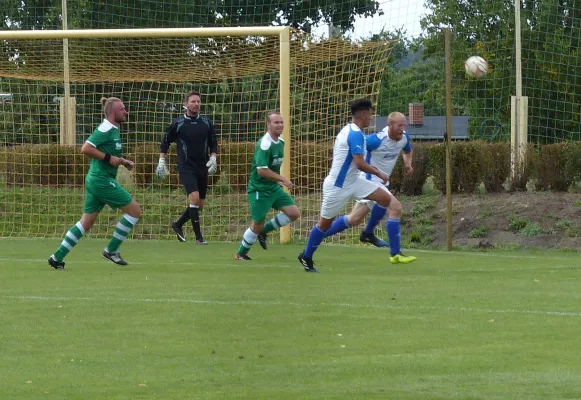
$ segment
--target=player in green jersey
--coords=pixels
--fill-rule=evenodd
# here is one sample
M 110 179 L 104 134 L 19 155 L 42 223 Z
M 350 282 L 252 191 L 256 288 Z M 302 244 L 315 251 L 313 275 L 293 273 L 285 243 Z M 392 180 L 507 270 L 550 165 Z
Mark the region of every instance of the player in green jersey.
M 85 233 L 89 231 L 94 224 L 99 214 L 105 205 L 123 210 L 125 214 L 117 225 L 110 242 L 101 255 L 107 259 L 119 265 L 127 265 L 118 252 L 119 247 L 137 223 L 142 213 L 141 207 L 132 197 L 116 180 L 118 167 L 122 165 L 129 170 L 133 169 L 135 163 L 122 157 L 122 146 L 119 129 L 120 124 L 126 121 L 128 113 L 122 101 L 114 97 L 101 99 L 105 117 L 104 121 L 96 128 L 81 148 L 81 152 L 91 158 L 89 171 L 85 179 L 85 198 L 83 214 L 81 218 L 66 234 L 61 244 L 55 252 L 48 260 L 49 265 L 56 269 L 64 269 L 65 264 L 63 260 Z
M 267 125 L 267 132 L 258 140 L 252 162 L 251 170 L 248 187 L 248 197 L 252 221 L 251 225 L 245 232 L 239 250 L 235 256 L 235 260 L 250 260 L 248 252 L 257 239 L 263 249 L 267 250 L 267 233 L 280 228 L 299 218 L 300 214 L 299 210 L 291 196 L 284 191 L 282 187 L 293 188 L 293 183 L 280 174 L 280 170 L 284 155 L 284 141 L 281 137 L 284 127 L 284 122 L 281 113 L 277 111 L 268 112 L 266 119 Z M 265 219 L 271 208 L 282 211 L 265 224 Z

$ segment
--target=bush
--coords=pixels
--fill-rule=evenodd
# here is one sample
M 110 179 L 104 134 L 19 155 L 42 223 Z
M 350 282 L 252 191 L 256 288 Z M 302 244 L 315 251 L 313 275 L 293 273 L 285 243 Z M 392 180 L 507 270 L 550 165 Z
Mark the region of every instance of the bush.
M 531 178 L 536 179 L 536 189 L 541 190 L 566 191 L 571 183 L 572 177 L 567 175 L 566 167 L 567 159 L 566 153 L 569 147 L 568 143 L 557 143 L 542 146 L 530 155 L 532 161 L 530 165 L 531 169 Z
M 80 153 L 80 146 L 36 145 L 26 145 L 0 148 L 0 173 L 8 185 L 82 186 L 88 169 L 89 159 Z M 474 142 L 452 142 L 452 193 L 473 193 L 480 184 L 484 183 L 487 192 L 499 192 L 504 190 L 503 184 L 510 175 L 510 143 L 488 143 L 476 141 Z M 572 183 L 581 181 L 581 143 L 559 143 L 537 147 L 529 145 L 524 173 L 525 179 L 529 177 L 534 179 L 539 190 L 567 191 Z M 446 144 L 415 143 L 413 159 L 414 174 L 408 177 L 403 177 L 403 162 L 399 160 L 391 176 L 390 188 L 394 191 L 408 195 L 422 194 L 422 189 L 429 175 L 433 176 L 434 186 L 444 194 L 446 189 Z M 291 179 L 296 187 L 296 193 L 306 193 L 320 191 L 331 162 L 333 144 L 331 140 L 323 143 L 308 141 L 291 141 Z M 256 142 L 221 142 L 219 156 L 219 173 L 210 177 L 210 189 L 215 185 L 228 186 L 232 192 L 245 192 Z M 147 187 L 161 183 L 154 177 L 159 155 L 159 145 L 155 143 L 140 143 L 132 146 L 126 155 L 136 163 L 133 178 L 137 187 Z M 175 146 L 168 155 L 167 162 L 170 175 L 162 184 L 174 188 L 180 188 L 175 162 Z M 518 183 L 513 183 L 513 187 L 520 187 Z
M 429 144 L 419 143 L 415 143 L 413 146 L 413 159 L 412 164 L 414 171 L 410 176 L 404 176 L 403 160 L 401 159 L 398 161 L 390 178 L 390 185 L 389 187 L 391 191 L 408 195 L 418 195 L 422 194 L 422 189 L 428 177 L 428 152 Z
M 21 185 L 82 186 L 86 172 L 88 169 L 89 159 L 80 153 L 80 146 L 34 145 L 23 145 L 3 148 L 0 154 L 0 172 L 4 177 L 6 183 L 10 185 Z
M 308 141 L 291 141 L 291 180 L 296 187 L 292 192 L 308 193 L 322 190 L 323 181 L 327 174 L 331 165 L 333 146 L 333 142 L 331 141 L 324 143 Z
M 484 183 L 485 188 L 487 193 L 494 192 L 504 192 L 504 182 L 510 177 L 511 171 L 511 147 L 510 143 L 493 143 L 477 142 L 479 169 L 480 173 L 479 180 Z
M 485 146 L 479 145 L 478 142 L 452 142 L 452 193 L 473 193 L 480 181 L 481 169 L 479 161 L 480 159 L 478 152 L 486 149 Z M 446 192 L 446 143 L 441 143 L 430 148 L 429 153 L 430 172 L 434 177 L 434 183 L 437 189 L 444 193 Z

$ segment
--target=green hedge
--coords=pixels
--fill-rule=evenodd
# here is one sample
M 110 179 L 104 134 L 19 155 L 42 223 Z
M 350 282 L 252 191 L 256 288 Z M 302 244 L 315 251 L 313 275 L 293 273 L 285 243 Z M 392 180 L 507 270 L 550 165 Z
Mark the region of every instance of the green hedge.
M 79 152 L 79 146 L 37 145 L 25 145 L 0 148 L 0 173 L 8 185 L 18 185 L 82 186 L 88 166 L 88 159 Z M 452 193 L 473 193 L 482 182 L 488 192 L 503 192 L 510 173 L 510 143 L 453 142 Z M 575 182 L 581 181 L 581 143 L 559 143 L 537 147 L 529 145 L 524 176 L 540 190 L 566 191 Z M 391 178 L 390 188 L 395 192 L 411 195 L 420 194 L 428 176 L 433 176 L 436 188 L 445 193 L 446 171 L 445 165 L 446 149 L 445 144 L 414 143 L 414 173 L 404 178 L 402 161 L 398 162 Z M 332 142 L 322 143 L 292 141 L 291 146 L 291 179 L 300 193 L 319 191 L 329 168 L 332 155 Z M 219 158 L 219 174 L 213 175 L 210 181 L 211 186 L 219 185 L 229 191 L 241 192 L 246 188 L 255 142 L 221 143 Z M 147 187 L 158 184 L 155 174 L 159 153 L 158 144 L 138 144 L 129 147 L 128 157 L 137 163 L 132 177 L 137 187 Z M 175 163 L 175 153 L 169 153 L 168 164 L 171 174 L 163 184 L 178 188 L 179 184 Z M 525 187 L 523 183 L 516 187 Z
M 80 146 L 34 145 L 27 145 L 0 148 L 0 174 L 8 185 L 16 185 L 83 186 L 86 172 L 88 169 L 89 159 L 80 152 Z

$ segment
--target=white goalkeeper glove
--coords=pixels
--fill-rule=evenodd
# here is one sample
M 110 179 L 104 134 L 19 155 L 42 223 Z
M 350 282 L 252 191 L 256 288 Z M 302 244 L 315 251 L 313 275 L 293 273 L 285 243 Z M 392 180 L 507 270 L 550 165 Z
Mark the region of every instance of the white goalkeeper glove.
M 165 163 L 165 158 L 159 158 L 158 167 L 157 165 L 156 171 L 156 175 L 160 178 L 165 178 L 169 173 Z
M 208 168 L 208 172 L 209 174 L 213 174 L 217 172 L 217 160 L 215 155 L 212 155 L 206 165 Z

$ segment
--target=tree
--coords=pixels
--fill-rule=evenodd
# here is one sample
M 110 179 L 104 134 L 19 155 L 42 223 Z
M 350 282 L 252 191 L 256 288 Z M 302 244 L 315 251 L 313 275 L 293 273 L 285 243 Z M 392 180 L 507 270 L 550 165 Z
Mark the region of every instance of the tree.
M 458 106 L 458 98 L 467 102 L 466 113 L 472 117 L 469 132 L 472 137 L 486 136 L 490 126 L 495 126 L 494 132 L 507 140 L 510 134 L 510 97 L 515 94 L 515 66 L 514 47 L 515 29 L 513 0 L 427 0 L 426 6 L 432 11 L 422 19 L 421 24 L 426 33 L 422 39 L 425 49 L 424 58 L 442 57 L 444 48 L 442 26 L 449 26 L 453 34 L 453 71 L 454 101 Z M 579 126 L 579 112 L 581 105 L 581 83 L 578 83 L 579 47 L 581 35 L 581 10 L 575 0 L 523 0 L 521 16 L 523 95 L 529 96 L 529 138 L 537 142 L 550 142 L 572 138 L 572 133 L 581 132 Z M 489 62 L 490 72 L 486 78 L 480 80 L 468 79 L 463 72 L 463 61 L 470 55 L 480 55 Z
M 90 29 L 115 28 L 152 28 L 232 26 L 286 25 L 309 32 L 313 25 L 332 22 L 344 32 L 351 29 L 357 16 L 371 17 L 379 12 L 379 2 L 374 0 L 316 0 L 312 1 L 290 0 L 218 0 L 203 2 L 196 2 L 185 0 L 128 0 L 124 1 L 114 0 L 89 1 L 85 0 L 68 0 L 68 28 Z M 3 24 L 2 29 L 61 29 L 61 0 L 5 0 Z

